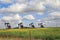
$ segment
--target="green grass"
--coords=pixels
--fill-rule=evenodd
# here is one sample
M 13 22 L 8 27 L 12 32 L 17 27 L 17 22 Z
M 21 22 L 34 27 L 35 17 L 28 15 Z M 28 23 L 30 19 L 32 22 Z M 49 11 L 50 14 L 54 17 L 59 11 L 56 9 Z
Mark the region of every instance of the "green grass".
M 36 29 L 30 28 L 32 29 L 12 29 L 0 30 L 0 37 L 13 37 L 26 38 L 30 38 L 31 35 L 31 38 L 38 39 L 46 39 L 51 40 L 60 39 L 60 28 L 34 28 Z

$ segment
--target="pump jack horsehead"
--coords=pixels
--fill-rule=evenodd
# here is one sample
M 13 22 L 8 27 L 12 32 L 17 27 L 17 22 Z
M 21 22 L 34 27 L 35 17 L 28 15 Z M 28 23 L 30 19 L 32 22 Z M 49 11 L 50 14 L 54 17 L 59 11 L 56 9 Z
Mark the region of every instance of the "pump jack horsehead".
M 23 28 L 24 27 L 22 22 L 18 24 L 19 29 L 20 27 Z
M 7 29 L 11 29 L 11 27 L 10 23 L 5 23 L 5 24 L 7 27 Z
M 44 27 L 43 23 L 39 23 L 38 25 L 42 28 L 44 28 Z
M 32 26 L 30 27 L 35 28 L 34 23 L 30 23 L 29 26 Z

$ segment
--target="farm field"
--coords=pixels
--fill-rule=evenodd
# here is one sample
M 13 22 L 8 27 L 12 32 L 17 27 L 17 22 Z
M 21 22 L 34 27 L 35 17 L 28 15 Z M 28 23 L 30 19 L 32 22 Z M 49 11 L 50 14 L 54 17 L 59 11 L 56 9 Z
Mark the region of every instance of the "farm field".
M 60 40 L 60 28 L 29 28 L 25 29 L 26 28 L 22 29 L 8 29 L 0 30 L 0 40 Z

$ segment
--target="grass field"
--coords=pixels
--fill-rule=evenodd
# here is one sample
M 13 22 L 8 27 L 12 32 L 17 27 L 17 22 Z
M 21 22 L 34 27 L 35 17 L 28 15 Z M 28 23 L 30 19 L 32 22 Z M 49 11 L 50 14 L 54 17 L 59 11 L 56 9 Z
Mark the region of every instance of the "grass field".
M 11 40 L 14 40 L 14 38 L 18 38 L 18 39 L 21 39 L 22 38 L 22 39 L 25 38 L 24 40 L 26 39 L 29 39 L 29 40 L 34 39 L 35 40 L 35 39 L 39 39 L 39 40 L 60 40 L 60 28 L 31 28 L 31 29 L 28 28 L 28 29 L 5 29 L 5 30 L 0 30 L 0 40 L 3 40 L 4 37 L 7 40 L 6 38 L 10 38 Z M 12 38 L 12 39 L 11 39 Z

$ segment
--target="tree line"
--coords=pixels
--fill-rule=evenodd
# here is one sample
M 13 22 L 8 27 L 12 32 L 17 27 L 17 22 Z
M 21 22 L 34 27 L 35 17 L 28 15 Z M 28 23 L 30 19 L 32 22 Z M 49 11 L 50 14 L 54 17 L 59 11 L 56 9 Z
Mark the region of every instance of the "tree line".
M 5 26 L 7 26 L 7 29 L 11 29 L 11 27 L 10 23 L 5 23 Z M 22 22 L 18 24 L 19 29 L 20 28 L 24 28 L 24 27 L 23 23 Z M 34 23 L 30 23 L 29 25 L 31 28 L 35 28 L 35 27 Z M 41 28 L 45 28 L 44 27 L 43 23 L 38 23 L 38 27 L 39 25 Z M 30 27 L 25 27 L 25 28 L 29 28 Z

